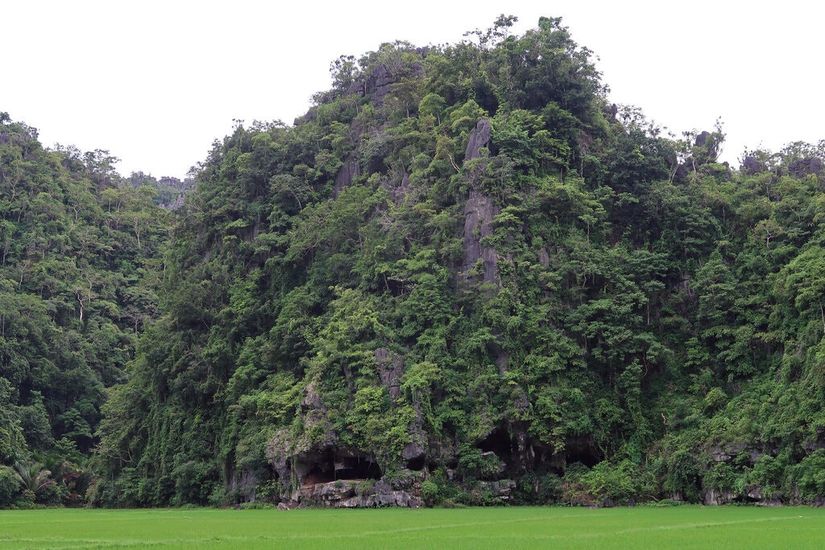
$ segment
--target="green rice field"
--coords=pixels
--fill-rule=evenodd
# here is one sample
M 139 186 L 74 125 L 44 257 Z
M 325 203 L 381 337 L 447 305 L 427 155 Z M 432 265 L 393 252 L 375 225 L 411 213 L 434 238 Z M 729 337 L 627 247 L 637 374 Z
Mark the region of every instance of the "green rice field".
M 22 511 L 0 511 L 0 549 L 46 548 L 53 549 L 123 548 L 497 548 L 768 548 L 825 548 L 825 509 L 802 507 L 702 507 L 696 506 L 644 507 L 597 509 L 549 507 L 512 507 L 506 508 L 335 510 L 303 509 L 290 511 L 194 509 L 111 510 L 57 509 Z

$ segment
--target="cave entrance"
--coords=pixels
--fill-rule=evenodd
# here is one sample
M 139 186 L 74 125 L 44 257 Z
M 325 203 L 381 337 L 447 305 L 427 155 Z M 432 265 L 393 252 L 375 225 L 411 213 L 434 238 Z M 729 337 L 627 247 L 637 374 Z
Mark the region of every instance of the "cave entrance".
M 355 480 L 370 479 L 377 480 L 382 477 L 382 470 L 371 456 L 360 454 L 336 454 L 333 449 L 327 449 L 309 457 L 305 457 L 298 466 L 298 470 L 307 472 L 300 478 L 302 486 L 308 486 L 342 480 Z
M 406 461 L 406 466 L 408 470 L 418 471 L 423 470 L 426 464 L 425 456 L 422 452 L 422 454 Z
M 579 462 L 590 469 L 603 460 L 600 452 L 595 446 L 594 442 L 589 438 L 576 438 L 567 441 L 565 453 L 565 461 L 567 465 Z
M 509 466 L 512 464 L 513 452 L 513 442 L 509 433 L 506 429 L 499 427 L 494 430 L 483 440 L 477 446 L 484 452 L 494 452 L 499 459 Z
M 303 485 L 306 486 L 331 482 L 335 480 L 334 473 L 330 470 L 325 470 L 318 467 L 314 467 L 303 477 Z
M 383 476 L 380 468 L 376 462 L 369 457 L 362 456 L 346 457 L 338 457 L 335 462 L 334 467 L 334 475 L 336 480 L 369 479 L 377 480 Z
M 311 460 L 305 466 L 307 472 L 302 479 L 302 485 L 307 486 L 335 481 L 335 471 L 334 458 L 331 450 L 325 450 Z

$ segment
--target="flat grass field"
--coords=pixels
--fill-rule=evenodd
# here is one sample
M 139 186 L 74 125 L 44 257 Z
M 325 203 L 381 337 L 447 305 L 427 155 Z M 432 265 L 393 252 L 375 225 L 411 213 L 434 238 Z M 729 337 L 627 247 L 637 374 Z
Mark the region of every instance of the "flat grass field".
M 114 548 L 469 548 L 732 548 L 825 548 L 825 509 L 802 507 L 704 507 L 696 506 L 652 507 L 642 506 L 633 508 L 594 509 L 550 507 L 502 507 L 498 508 L 338 510 L 302 509 L 292 511 L 195 509 L 114 510 L 58 509 L 23 511 L 0 511 L 0 549 L 44 548 L 59 549 Z

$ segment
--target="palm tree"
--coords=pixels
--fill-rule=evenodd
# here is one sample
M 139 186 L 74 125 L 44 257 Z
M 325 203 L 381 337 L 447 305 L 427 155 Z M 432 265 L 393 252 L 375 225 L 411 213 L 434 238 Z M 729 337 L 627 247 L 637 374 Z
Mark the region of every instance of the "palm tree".
M 14 473 L 24 493 L 29 492 L 32 496 L 36 495 L 43 489 L 54 484 L 54 480 L 50 479 L 51 471 L 42 468 L 42 464 L 38 463 L 26 463 L 16 462 L 14 465 Z

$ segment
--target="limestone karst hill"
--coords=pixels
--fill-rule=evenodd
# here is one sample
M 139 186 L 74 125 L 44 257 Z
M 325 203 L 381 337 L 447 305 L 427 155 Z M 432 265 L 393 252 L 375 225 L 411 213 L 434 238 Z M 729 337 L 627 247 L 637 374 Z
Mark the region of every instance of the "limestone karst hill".
M 724 136 L 721 128 L 671 140 L 634 109 L 612 105 L 588 50 L 577 45 L 559 19 L 544 18 L 521 37 L 508 34 L 512 18 L 500 18 L 493 27 L 455 45 L 421 48 L 405 43 L 386 44 L 358 59 L 343 56 L 333 64 L 332 85 L 295 124 L 261 123 L 238 127 L 211 151 L 175 219 L 159 290 L 159 318 L 143 330 L 125 382 L 110 389 L 95 441 L 96 478 L 88 499 L 98 505 L 228 504 L 247 501 L 348 506 L 521 503 L 607 504 L 667 498 L 709 502 L 812 502 L 825 496 L 825 428 L 822 313 L 825 293 L 823 162 L 825 147 L 796 143 L 777 153 L 747 151 L 738 170 L 717 161 Z

